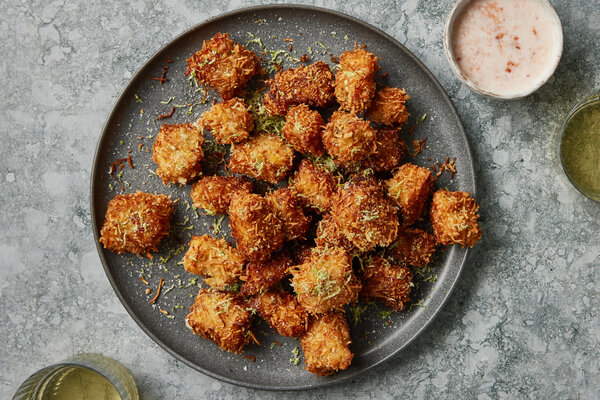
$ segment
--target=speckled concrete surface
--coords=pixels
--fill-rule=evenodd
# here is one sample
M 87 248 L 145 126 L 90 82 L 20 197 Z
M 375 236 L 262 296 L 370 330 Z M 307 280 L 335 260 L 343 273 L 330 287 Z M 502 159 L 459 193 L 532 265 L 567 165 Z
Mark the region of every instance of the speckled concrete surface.
M 428 330 L 395 360 L 340 388 L 286 395 L 302 398 L 600 398 L 600 238 L 600 205 L 586 199 L 558 177 L 551 146 L 554 127 L 578 99 L 600 87 L 600 32 L 600 1 L 553 0 L 564 26 L 565 51 L 555 77 L 537 93 L 521 101 L 502 102 L 474 96 L 453 77 L 442 50 L 443 23 L 453 1 L 347 1 L 307 2 L 349 13 L 387 31 L 421 58 L 451 95 L 463 120 L 476 158 L 484 239 L 476 246 L 450 301 Z M 91 2 L 75 0 L 46 2 L 28 1 L 3 3 L 0 18 L 0 84 L 2 95 L 0 135 L 0 310 L 0 398 L 10 398 L 21 381 L 38 368 L 81 351 L 99 352 L 118 359 L 131 371 L 145 399 L 250 398 L 282 398 L 287 396 L 238 388 L 201 375 L 165 353 L 141 331 L 124 310 L 106 280 L 93 243 L 89 209 L 89 175 L 94 149 L 104 121 L 122 88 L 140 65 L 173 36 L 214 15 L 258 2 L 159 1 Z

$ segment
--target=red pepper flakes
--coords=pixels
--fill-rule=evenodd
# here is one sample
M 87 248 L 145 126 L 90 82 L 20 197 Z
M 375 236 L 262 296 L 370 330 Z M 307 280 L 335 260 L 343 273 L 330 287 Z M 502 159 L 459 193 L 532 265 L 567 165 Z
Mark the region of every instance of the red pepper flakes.
M 170 112 L 167 114 L 160 115 L 156 117 L 156 120 L 162 120 L 160 119 L 170 118 L 173 114 L 175 110 L 175 107 L 173 106 Z

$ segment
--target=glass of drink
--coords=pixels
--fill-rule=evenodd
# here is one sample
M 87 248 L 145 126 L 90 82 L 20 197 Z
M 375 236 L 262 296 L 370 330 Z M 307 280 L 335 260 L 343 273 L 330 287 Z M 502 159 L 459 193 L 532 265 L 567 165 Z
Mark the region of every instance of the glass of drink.
M 111 359 L 98 354 L 86 353 L 74 356 L 63 362 L 49 366 L 38 371 L 29 377 L 21 386 L 14 395 L 13 400 L 48 400 L 71 399 L 102 400 L 139 400 L 138 390 L 133 379 L 127 370 L 119 363 Z

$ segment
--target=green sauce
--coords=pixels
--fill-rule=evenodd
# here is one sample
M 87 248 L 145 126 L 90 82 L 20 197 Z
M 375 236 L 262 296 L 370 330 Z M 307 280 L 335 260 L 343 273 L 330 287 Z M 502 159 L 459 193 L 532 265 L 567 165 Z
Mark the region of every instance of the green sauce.
M 565 124 L 561 142 L 560 155 L 563 166 L 567 175 L 572 182 L 582 193 L 596 201 L 600 201 L 600 99 L 596 99 L 584 105 L 573 113 Z

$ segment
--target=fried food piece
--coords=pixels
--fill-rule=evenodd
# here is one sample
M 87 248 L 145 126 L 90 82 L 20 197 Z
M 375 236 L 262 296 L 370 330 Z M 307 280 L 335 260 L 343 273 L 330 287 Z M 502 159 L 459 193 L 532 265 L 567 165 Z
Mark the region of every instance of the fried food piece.
M 373 249 L 377 246 L 387 246 L 395 240 L 398 228 L 398 217 L 396 211 L 375 181 L 371 180 L 350 180 L 335 194 L 332 206 L 331 214 L 338 228 L 360 251 L 365 252 Z
M 400 165 L 408 150 L 407 146 L 400 136 L 398 130 L 390 129 L 376 129 L 376 148 L 374 153 L 366 160 L 366 167 L 378 172 L 386 171 L 390 171 Z
M 296 148 L 298 152 L 310 154 L 317 157 L 323 155 L 324 151 L 321 136 L 321 132 L 325 124 L 319 112 L 311 109 L 305 104 L 301 104 L 290 109 L 287 114 L 285 124 L 282 130 L 283 137 Z
M 207 111 L 203 113 L 199 122 L 205 129 L 210 130 L 216 142 L 222 144 L 229 144 L 242 142 L 248 138 L 250 133 L 254 127 L 254 122 L 252 116 L 248 111 L 243 99 L 239 98 L 234 98 L 224 102 L 215 104 Z
M 460 244 L 463 248 L 466 246 L 473 247 L 480 238 L 482 234 L 478 222 L 479 215 L 477 213 L 479 207 L 474 199 L 467 192 L 457 191 L 453 192 L 445 190 L 439 190 L 434 193 L 431 206 L 431 212 L 430 216 L 435 236 L 437 243 L 446 245 L 451 244 Z
M 338 163 L 343 164 L 360 161 L 366 158 L 375 152 L 376 148 L 376 136 L 375 132 L 370 126 L 368 121 L 365 121 L 352 114 L 347 113 L 343 111 L 334 112 L 322 133 L 322 139 L 326 150 Z
M 253 188 L 252 183 L 245 179 L 240 177 L 229 176 L 225 177 L 221 176 L 207 176 L 194 183 L 191 192 L 191 197 L 194 207 L 204 209 L 209 215 L 220 214 L 226 214 L 233 194 L 235 191 L 251 192 Z
M 292 253 L 293 260 L 296 265 L 302 264 L 306 262 L 310 257 L 314 248 L 315 247 L 308 242 L 300 242 Z
M 377 62 L 378 58 L 375 55 L 361 48 L 357 48 L 352 51 L 345 51 L 339 58 L 338 69 L 335 78 L 335 95 L 338 102 L 344 110 L 354 114 L 361 113 L 368 108 L 375 93 L 376 87 L 374 80 L 374 75 L 380 69 Z
M 240 93 L 247 83 L 260 69 L 260 63 L 255 53 L 230 39 L 227 33 L 217 33 L 212 39 L 203 42 L 202 49 L 187 59 L 188 67 L 185 76 L 192 75 L 200 83 L 204 83 L 217 90 L 224 100 L 228 100 Z
M 375 96 L 372 101 L 367 113 L 368 118 L 373 122 L 385 125 L 394 125 L 401 127 L 407 122 L 410 115 L 405 106 L 405 102 L 411 97 L 406 94 L 404 89 L 389 87 L 385 87 L 376 92 Z
M 193 236 L 190 241 L 189 248 L 185 255 L 183 262 L 185 270 L 191 273 L 206 277 L 204 282 L 213 288 L 218 289 L 224 289 L 226 286 L 235 284 L 239 279 L 243 271 L 244 261 L 243 257 L 239 252 L 223 239 L 217 239 L 207 234 L 200 236 Z
M 315 242 L 318 247 L 341 247 L 350 255 L 361 253 L 352 242 L 346 238 L 346 237 L 337 226 L 333 218 L 330 214 L 326 214 L 319 223 L 315 239 Z
M 315 63 L 307 66 L 301 66 L 295 69 L 289 69 L 277 73 L 273 79 L 267 82 L 270 86 L 270 90 L 264 94 L 263 101 L 264 105 L 269 113 L 273 115 L 285 116 L 289 109 L 294 106 L 301 104 L 306 104 L 315 107 L 322 107 L 326 106 L 332 102 L 334 97 L 333 80 L 333 75 L 328 65 L 321 61 Z
M 251 330 L 253 315 L 244 302 L 239 296 L 232 293 L 208 289 L 200 289 L 194 303 L 190 308 L 190 312 L 186 318 L 186 324 L 194 333 L 214 342 L 223 350 L 237 354 L 242 352 L 243 348 L 249 343 L 250 339 L 254 337 Z
M 232 236 L 236 241 L 238 250 L 242 252 L 249 261 L 259 261 L 268 259 L 271 253 L 281 248 L 285 237 L 283 229 L 283 224 L 272 210 L 267 200 L 260 195 L 242 192 L 237 191 L 233 194 L 229 209 L 230 224 Z
M 350 258 L 344 249 L 337 247 L 314 248 L 311 255 L 305 263 L 297 266 L 291 270 L 293 277 L 291 283 L 301 305 L 311 314 L 323 314 L 333 310 L 340 310 L 344 305 L 356 302 L 361 286 L 354 274 Z
M 240 144 L 236 145 L 232 148 L 229 164 L 229 169 L 233 172 L 274 183 L 284 179 L 293 166 L 294 151 L 279 137 L 274 135 L 263 133 L 258 133 Z
M 436 241 L 433 235 L 420 229 L 400 227 L 396 241 L 388 247 L 388 253 L 395 261 L 418 267 L 426 267 L 431 261 L 435 251 Z
M 152 251 L 157 251 L 157 246 L 164 237 L 168 235 L 170 224 L 170 219 L 174 209 L 173 203 L 169 197 L 161 194 L 156 195 L 138 191 L 134 194 L 117 195 L 109 203 L 99 241 L 108 249 L 119 254 L 126 252 L 140 255 Z
M 163 124 L 153 146 L 153 154 L 152 159 L 158 166 L 156 173 L 162 180 L 165 185 L 171 182 L 173 183 L 186 184 L 197 177 L 201 174 L 201 162 L 204 156 L 202 148 L 204 141 L 204 137 L 202 131 L 196 124 L 188 123 L 181 124 Z
M 269 260 L 260 262 L 251 262 L 246 265 L 246 276 L 241 278 L 246 281 L 242 286 L 240 292 L 245 297 L 258 294 L 263 292 L 274 286 L 289 274 L 289 270 L 293 263 L 287 252 L 282 251 L 273 255 Z
M 341 312 L 331 312 L 319 317 L 313 318 L 306 333 L 301 338 L 301 345 L 305 356 L 306 370 L 312 373 L 320 375 L 328 375 L 338 371 L 347 369 L 350 365 L 353 357 L 353 353 L 349 349 L 351 342 L 348 325 L 346 319 L 345 314 Z
M 283 229 L 285 236 L 285 240 L 288 241 L 300 238 L 309 230 L 310 218 L 305 215 L 303 210 L 298 202 L 295 190 L 287 188 L 281 188 L 267 194 L 265 197 L 271 206 L 272 209 L 283 224 Z
M 367 261 L 363 271 L 359 274 L 362 281 L 362 285 L 361 296 L 383 302 L 386 306 L 395 311 L 401 311 L 405 309 L 408 302 L 410 302 L 410 293 L 413 286 L 412 281 L 413 275 L 410 269 L 402 264 L 394 265 L 384 258 L 377 256 L 372 259 Z
M 296 191 L 299 198 L 304 207 L 313 209 L 319 213 L 325 213 L 330 209 L 333 195 L 336 190 L 336 181 L 331 173 L 322 167 L 316 165 L 307 159 L 303 159 L 300 163 L 297 170 L 294 175 L 292 186 Z
M 251 300 L 250 304 L 257 311 L 258 315 L 267 321 L 267 323 L 281 335 L 291 337 L 298 337 L 304 333 L 308 325 L 309 319 L 308 314 L 291 293 L 270 290 L 257 296 Z
M 417 166 L 411 163 L 407 163 L 399 167 L 394 174 L 393 177 L 386 181 L 388 195 L 392 200 L 400 209 L 403 219 L 403 225 L 408 226 L 414 224 L 421 216 L 433 188 L 432 172 L 426 168 Z

